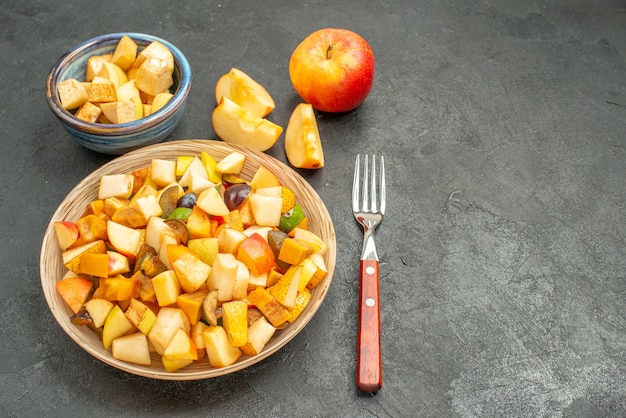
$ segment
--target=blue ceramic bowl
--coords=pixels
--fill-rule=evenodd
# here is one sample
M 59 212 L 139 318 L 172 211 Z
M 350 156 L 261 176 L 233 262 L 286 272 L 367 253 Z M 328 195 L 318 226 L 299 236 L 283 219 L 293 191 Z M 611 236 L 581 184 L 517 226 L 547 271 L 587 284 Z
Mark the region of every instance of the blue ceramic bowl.
M 119 155 L 141 147 L 163 141 L 179 123 L 184 113 L 186 101 L 191 87 L 192 73 L 189 62 L 179 49 L 167 41 L 150 35 L 135 33 L 115 33 L 100 36 L 81 43 L 65 53 L 53 67 L 48 75 L 46 85 L 46 97 L 50 108 L 66 130 L 82 145 L 91 150 L 106 154 Z M 140 120 L 121 124 L 112 124 L 90 123 L 77 118 L 62 106 L 57 91 L 58 83 L 68 78 L 84 80 L 87 63 L 90 56 L 107 54 L 114 51 L 117 44 L 123 35 L 127 35 L 137 43 L 139 52 L 155 40 L 168 47 L 174 58 L 174 71 L 173 76 L 174 84 L 169 90 L 175 95 L 162 109 Z

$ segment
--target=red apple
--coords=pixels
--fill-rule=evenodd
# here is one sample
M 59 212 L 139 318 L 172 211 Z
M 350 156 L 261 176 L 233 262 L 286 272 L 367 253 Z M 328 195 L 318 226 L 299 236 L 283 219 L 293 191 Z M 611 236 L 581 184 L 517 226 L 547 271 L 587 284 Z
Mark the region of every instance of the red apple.
M 371 47 L 360 35 L 346 29 L 325 28 L 312 33 L 299 44 L 292 54 L 289 65 L 290 78 L 295 89 L 304 101 L 311 104 L 317 110 L 328 112 L 344 112 L 354 109 L 362 103 L 370 92 L 374 78 L 374 56 Z

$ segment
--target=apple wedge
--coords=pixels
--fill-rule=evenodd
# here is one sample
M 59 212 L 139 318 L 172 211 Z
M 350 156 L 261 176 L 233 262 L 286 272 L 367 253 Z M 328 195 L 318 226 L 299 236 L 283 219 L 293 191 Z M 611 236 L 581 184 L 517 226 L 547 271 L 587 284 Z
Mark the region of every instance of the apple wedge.
M 76 276 L 65 277 L 56 283 L 56 288 L 63 299 L 74 313 L 77 314 L 88 299 L 91 293 L 93 286 L 92 280 L 84 277 Z
M 179 329 L 183 329 L 188 335 L 192 327 L 191 326 L 188 319 L 181 309 L 169 307 L 164 307 L 159 310 L 157 317 L 148 335 L 150 341 L 158 354 L 163 355 L 165 350 L 176 333 Z
M 230 212 L 223 199 L 216 188 L 212 187 L 205 190 L 198 195 L 196 205 L 205 212 L 210 215 L 219 216 L 227 216 Z
M 289 120 L 285 134 L 285 151 L 290 164 L 297 168 L 314 169 L 318 169 L 324 167 L 324 156 L 321 141 L 313 108 L 311 104 L 305 103 L 300 103 L 294 110 Z
M 104 348 L 109 349 L 115 339 L 124 335 L 125 335 L 134 329 L 133 325 L 127 318 L 119 305 L 115 305 L 106 318 L 103 328 L 103 333 L 102 335 Z
M 142 332 L 138 332 L 125 336 L 119 337 L 112 341 L 112 354 L 115 359 L 142 365 L 151 365 L 151 360 L 149 346 L 147 337 Z
M 113 309 L 114 305 L 112 302 L 105 299 L 99 298 L 92 298 L 83 305 L 91 317 L 93 322 L 94 327 L 98 328 L 104 325 L 106 319 L 111 310 Z
M 225 367 L 230 365 L 237 361 L 242 354 L 240 350 L 232 345 L 224 328 L 220 326 L 210 326 L 202 332 L 209 363 L 212 367 Z
M 242 71 L 236 68 L 232 68 L 229 72 L 218 79 L 215 90 L 216 100 L 217 104 L 221 101 L 222 97 L 226 97 L 244 108 L 254 116 L 263 118 L 269 114 L 275 107 L 275 102 L 271 96 L 264 87 Z
M 139 249 L 142 237 L 142 235 L 140 231 L 136 229 L 130 228 L 115 222 L 109 220 L 107 223 L 107 228 L 109 240 L 112 246 L 119 252 L 125 255 L 135 257 Z
M 266 318 L 262 316 L 248 328 L 248 343 L 241 347 L 240 348 L 244 355 L 252 356 L 260 353 L 277 329 L 269 323 Z
M 101 177 L 98 193 L 98 199 L 106 199 L 112 197 L 126 198 L 130 197 L 133 189 L 134 177 L 130 174 L 114 174 L 110 175 L 105 175 Z
M 215 258 L 212 269 L 206 282 L 206 286 L 209 291 L 217 289 L 218 291 L 218 300 L 222 302 L 231 300 L 235 278 L 237 274 L 239 266 L 238 261 L 233 254 L 225 253 L 218 253 Z
M 71 246 L 78 240 L 79 236 L 79 231 L 77 227 L 76 223 L 67 221 L 57 221 L 53 223 L 58 244 L 61 251 L 64 251 Z
M 243 168 L 246 159 L 245 155 L 239 152 L 232 152 L 227 155 L 221 160 L 217 164 L 216 168 L 218 172 L 226 174 L 239 174 Z
M 212 123 L 215 132 L 223 141 L 245 146 L 260 151 L 265 151 L 272 147 L 277 141 L 283 131 L 283 128 L 266 119 L 254 115 L 242 107 L 226 97 L 222 97 L 218 105 L 214 110 L 212 116 Z

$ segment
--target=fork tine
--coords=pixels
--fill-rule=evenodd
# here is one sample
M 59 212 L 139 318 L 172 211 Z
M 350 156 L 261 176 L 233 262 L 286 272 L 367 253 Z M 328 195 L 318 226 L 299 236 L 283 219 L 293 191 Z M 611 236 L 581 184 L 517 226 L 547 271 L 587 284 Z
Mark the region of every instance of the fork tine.
M 372 171 L 371 178 L 371 212 L 377 212 L 377 194 L 376 192 L 377 188 L 377 184 L 376 180 L 377 176 L 376 171 L 376 156 L 372 154 L 372 158 L 371 171 Z
M 355 164 L 354 174 L 353 178 L 352 199 L 352 206 L 353 212 L 358 212 L 359 210 L 360 181 L 360 156 L 361 155 L 357 154 Z
M 368 200 L 369 192 L 369 185 L 368 181 L 369 177 L 369 169 L 368 154 L 365 154 L 364 158 L 363 173 L 363 181 L 362 200 L 362 204 L 361 211 L 365 212 L 369 212 L 369 204 Z
M 380 160 L 380 213 L 384 215 L 386 204 L 386 200 L 385 181 L 384 158 L 385 157 L 381 155 Z

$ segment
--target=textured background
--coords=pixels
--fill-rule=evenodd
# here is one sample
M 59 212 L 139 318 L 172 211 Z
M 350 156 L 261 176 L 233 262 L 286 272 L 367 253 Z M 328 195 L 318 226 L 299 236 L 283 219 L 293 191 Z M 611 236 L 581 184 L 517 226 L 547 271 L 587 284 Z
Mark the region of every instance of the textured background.
M 0 238 L 3 243 L 0 255 L 0 416 L 369 416 L 482 417 L 495 416 L 598 417 L 626 415 L 626 265 L 625 249 L 626 101 L 626 1 L 584 1 L 467 0 L 312 1 L 106 1 L 3 1 L 0 10 L 0 133 L 3 146 L 0 155 Z M 270 119 L 284 126 L 299 99 L 290 84 L 287 66 L 292 49 L 310 32 L 326 26 L 352 29 L 369 40 L 377 59 L 375 84 L 366 102 L 358 110 L 342 115 L 317 114 L 327 160 L 324 170 L 302 173 L 319 193 L 333 217 L 339 249 L 334 279 L 325 303 L 304 331 L 281 351 L 251 368 L 226 377 L 197 382 L 164 382 L 128 375 L 95 360 L 72 342 L 55 322 L 40 291 L 38 259 L 42 235 L 53 211 L 75 184 L 110 158 L 76 146 L 46 107 L 43 82 L 51 66 L 69 47 L 98 34 L 129 31 L 149 33 L 169 40 L 187 54 L 195 75 L 185 118 L 169 139 L 215 138 L 210 121 L 215 80 L 233 66 L 242 69 L 266 87 L 278 104 Z M 359 395 L 354 386 L 358 269 L 361 233 L 349 209 L 352 166 L 356 152 L 384 153 L 387 161 L 388 214 L 377 236 L 382 265 L 382 332 L 384 387 L 375 397 Z M 282 140 L 268 153 L 285 162 Z

